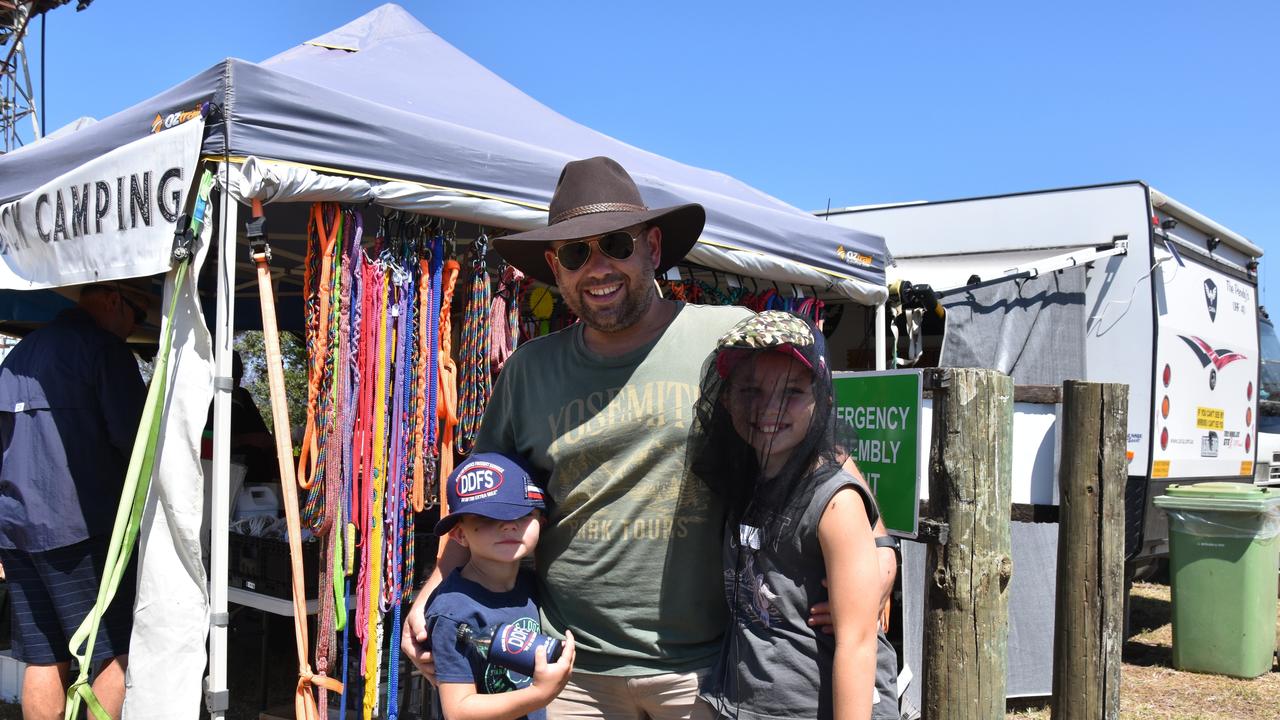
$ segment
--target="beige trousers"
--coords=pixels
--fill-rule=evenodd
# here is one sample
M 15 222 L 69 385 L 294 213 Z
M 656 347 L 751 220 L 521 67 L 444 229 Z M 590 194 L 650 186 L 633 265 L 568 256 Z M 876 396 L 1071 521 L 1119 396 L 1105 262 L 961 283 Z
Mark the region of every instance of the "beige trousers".
M 636 677 L 611 676 L 574 672 L 564 690 L 547 708 L 548 720 L 566 720 L 580 718 L 614 720 L 712 720 L 716 715 L 710 705 L 697 698 L 699 682 L 706 672 L 668 673 Z

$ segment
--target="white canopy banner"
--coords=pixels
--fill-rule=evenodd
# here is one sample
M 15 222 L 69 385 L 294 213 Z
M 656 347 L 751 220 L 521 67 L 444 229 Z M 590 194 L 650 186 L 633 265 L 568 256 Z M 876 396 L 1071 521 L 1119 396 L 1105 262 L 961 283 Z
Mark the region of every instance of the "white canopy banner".
M 0 207 L 0 289 L 35 289 L 152 275 L 169 270 L 174 230 L 197 164 L 205 123 L 200 117 L 117 148 L 58 177 L 21 198 Z
M 197 281 L 207 254 L 213 221 L 206 220 L 183 285 L 176 285 L 176 270 L 166 276 L 163 307 L 168 308 L 171 298 L 178 295 L 174 314 L 163 319 L 162 336 L 171 324 L 175 331 L 170 358 L 172 373 L 169 379 L 153 480 L 148 494 L 138 538 L 138 577 L 123 714 L 125 720 L 197 720 L 200 714 L 203 676 L 206 664 L 205 640 L 209 630 L 209 593 L 202 544 L 202 518 L 206 515 L 204 486 L 193 479 L 203 477 L 200 456 L 201 438 L 213 392 L 213 347 L 197 291 Z

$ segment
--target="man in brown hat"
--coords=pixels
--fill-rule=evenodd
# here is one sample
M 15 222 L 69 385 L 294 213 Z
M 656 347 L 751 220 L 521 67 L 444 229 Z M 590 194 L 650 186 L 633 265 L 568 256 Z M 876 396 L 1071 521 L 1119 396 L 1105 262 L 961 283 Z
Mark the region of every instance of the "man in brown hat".
M 719 554 L 722 511 L 719 501 L 685 471 L 685 450 L 703 364 L 719 336 L 750 312 L 742 308 L 687 305 L 658 297 L 654 278 L 682 259 L 700 235 L 706 216 L 697 204 L 650 210 L 627 172 L 612 159 L 598 157 L 566 164 L 553 195 L 547 227 L 498 239 L 495 246 L 508 261 L 532 277 L 555 286 L 581 323 L 520 346 L 497 379 L 475 449 L 523 457 L 546 476 L 550 511 L 537 556 L 544 630 L 559 637 L 572 628 L 579 650 L 569 686 L 548 709 L 550 716 L 685 718 L 710 716 L 709 706 L 696 702 L 698 679 L 715 661 L 726 619 Z M 429 639 L 422 617 L 423 602 L 441 578 L 463 563 L 466 552 L 452 543 L 408 615 L 402 648 L 421 670 L 430 673 Z
M 23 714 L 27 720 L 62 718 L 70 663 L 69 640 L 94 604 L 106 561 L 107 547 L 146 393 L 135 358 L 124 341 L 145 316 L 145 300 L 131 287 L 110 283 L 84 286 L 77 305 L 19 341 L 0 366 L 0 558 L 6 572 L 12 600 L 14 657 L 26 663 L 23 688 Z M 92 687 L 110 715 L 118 718 L 122 704 L 134 597 L 134 566 L 132 562 L 98 629 L 94 659 L 105 662 Z

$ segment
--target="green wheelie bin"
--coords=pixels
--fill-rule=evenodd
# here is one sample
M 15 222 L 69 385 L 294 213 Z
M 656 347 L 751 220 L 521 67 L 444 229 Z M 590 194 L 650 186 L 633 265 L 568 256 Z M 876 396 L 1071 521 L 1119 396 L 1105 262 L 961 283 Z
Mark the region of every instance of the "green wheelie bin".
M 1172 584 L 1173 666 L 1178 669 L 1248 678 L 1256 677 L 1271 670 L 1277 630 L 1277 583 L 1280 558 L 1280 492 L 1243 483 L 1209 482 L 1191 485 L 1173 484 L 1153 502 L 1169 514 L 1170 574 Z

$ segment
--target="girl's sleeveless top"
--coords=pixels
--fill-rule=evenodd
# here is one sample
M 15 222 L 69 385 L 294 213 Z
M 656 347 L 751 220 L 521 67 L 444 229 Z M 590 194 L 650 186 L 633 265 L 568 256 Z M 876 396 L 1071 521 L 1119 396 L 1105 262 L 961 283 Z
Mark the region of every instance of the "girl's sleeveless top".
M 722 716 L 747 719 L 796 718 L 829 718 L 833 715 L 831 682 L 835 639 L 806 625 L 810 606 L 827 598 L 827 590 L 821 584 L 827 573 L 818 537 L 818 524 L 827 505 L 837 491 L 849 486 L 861 495 L 873 527 L 879 515 L 874 499 L 852 476 L 841 470 L 817 485 L 809 502 L 796 517 L 781 517 L 772 541 L 762 541 L 760 532 L 746 523 L 726 529 L 723 546 L 723 576 L 730 618 L 720 659 L 704 684 L 702 695 Z

